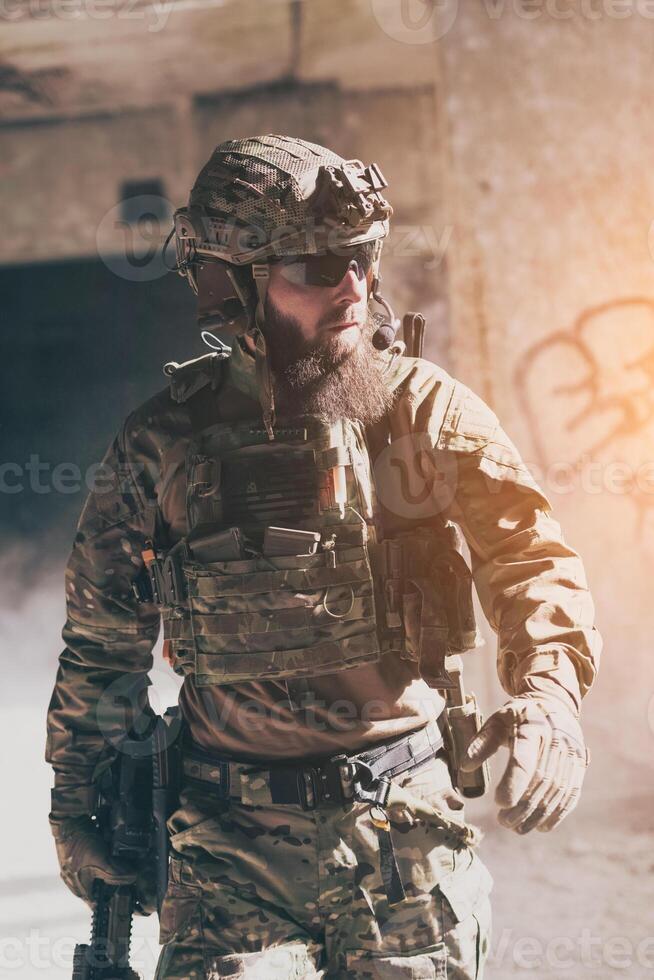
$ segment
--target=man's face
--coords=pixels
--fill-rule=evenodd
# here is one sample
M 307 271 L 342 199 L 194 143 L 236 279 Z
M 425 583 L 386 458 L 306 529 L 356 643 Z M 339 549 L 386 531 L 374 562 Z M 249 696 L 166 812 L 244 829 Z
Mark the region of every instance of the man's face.
M 367 318 L 367 309 L 369 277 L 358 278 L 357 270 L 353 267 L 347 271 L 340 282 L 334 286 L 299 285 L 291 280 L 288 265 L 273 263 L 269 266 L 268 303 L 276 310 L 277 314 L 297 324 L 299 347 L 302 343 L 307 349 L 326 348 L 333 352 L 336 361 L 345 356 L 361 342 Z
M 273 263 L 270 267 L 270 277 L 266 300 L 264 333 L 274 381 L 276 402 L 282 414 L 293 415 L 314 414 L 331 421 L 340 418 L 357 418 L 366 424 L 382 417 L 390 408 L 393 398 L 384 378 L 384 360 L 371 342 L 375 327 L 368 310 L 368 295 L 372 273 L 363 276 L 355 267 L 349 268 L 335 286 L 299 284 L 287 265 Z

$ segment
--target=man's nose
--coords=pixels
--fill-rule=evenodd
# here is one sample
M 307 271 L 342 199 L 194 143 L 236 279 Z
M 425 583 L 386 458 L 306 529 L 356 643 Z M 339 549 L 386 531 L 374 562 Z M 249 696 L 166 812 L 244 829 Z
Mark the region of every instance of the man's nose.
M 359 279 L 359 270 L 355 260 L 353 260 L 342 279 L 336 288 L 338 300 L 344 298 L 351 300 L 358 301 L 365 295 L 367 287 L 366 282 L 366 278 Z

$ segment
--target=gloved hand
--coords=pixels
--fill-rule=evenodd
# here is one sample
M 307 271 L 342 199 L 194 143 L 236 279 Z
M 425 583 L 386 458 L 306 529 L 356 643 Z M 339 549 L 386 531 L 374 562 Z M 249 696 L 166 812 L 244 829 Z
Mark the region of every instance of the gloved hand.
M 145 913 L 154 910 L 153 888 L 149 885 L 148 876 L 139 875 L 136 869 L 110 855 L 104 839 L 89 817 L 81 816 L 50 820 L 52 827 L 62 878 L 71 891 L 89 905 L 93 905 L 92 890 L 94 881 L 99 878 L 111 885 L 135 885 L 137 900 Z
M 474 770 L 504 745 L 510 753 L 506 769 L 496 789 L 495 798 L 500 808 L 497 819 L 504 826 L 524 835 L 534 828 L 547 832 L 558 825 L 576 806 L 590 757 L 585 745 L 581 728 L 576 716 L 558 699 L 539 692 L 513 697 L 500 709 L 490 716 L 468 747 L 466 756 L 460 765 L 467 771 Z

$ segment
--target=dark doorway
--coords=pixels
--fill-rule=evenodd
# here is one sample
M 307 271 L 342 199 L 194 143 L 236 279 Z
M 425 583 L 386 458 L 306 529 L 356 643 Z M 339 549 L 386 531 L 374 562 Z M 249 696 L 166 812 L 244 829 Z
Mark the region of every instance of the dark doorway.
M 149 282 L 135 282 L 120 274 L 119 264 L 112 261 L 112 270 L 99 260 L 74 261 L 0 268 L 0 284 L 3 306 L 3 382 L 0 397 L 2 448 L 0 491 L 0 530 L 6 541 L 47 538 L 50 558 L 70 541 L 86 492 L 83 476 L 90 465 L 100 459 L 127 414 L 166 384 L 161 370 L 165 360 L 185 360 L 206 350 L 195 330 L 194 297 L 185 282 L 173 272 Z M 54 489 L 52 477 L 55 466 L 69 463 L 83 475 L 78 489 Z M 64 482 L 70 488 L 76 483 L 69 475 Z

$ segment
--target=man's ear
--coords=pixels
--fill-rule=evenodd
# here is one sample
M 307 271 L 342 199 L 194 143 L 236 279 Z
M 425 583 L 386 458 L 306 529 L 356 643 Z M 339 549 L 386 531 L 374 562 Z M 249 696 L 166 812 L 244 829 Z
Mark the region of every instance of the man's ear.
M 255 345 L 254 341 L 252 337 L 249 333 L 245 333 L 240 335 L 237 339 L 243 349 L 249 354 L 254 356 L 255 351 Z

